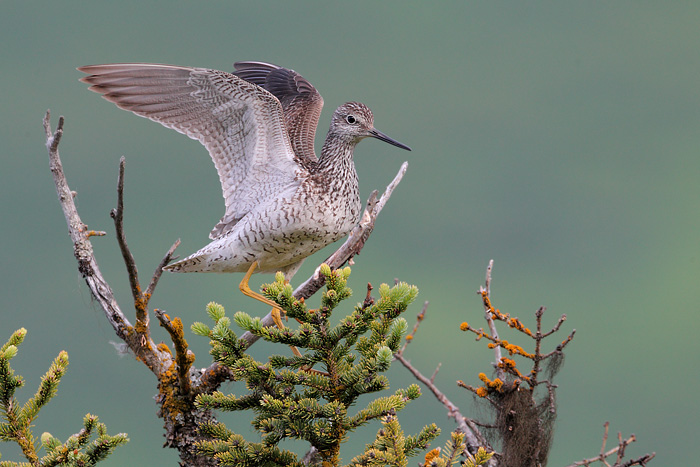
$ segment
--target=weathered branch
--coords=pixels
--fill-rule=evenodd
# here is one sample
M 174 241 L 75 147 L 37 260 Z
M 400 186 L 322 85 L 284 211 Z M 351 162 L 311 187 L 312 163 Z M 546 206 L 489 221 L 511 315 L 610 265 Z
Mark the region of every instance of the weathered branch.
M 445 394 L 435 385 L 434 380 L 439 370 L 440 364 L 435 370 L 432 376 L 428 378 L 412 365 L 403 355 L 408 343 L 412 341 L 418 330 L 420 324 L 424 320 L 427 309 L 429 303 L 426 301 L 421 311 L 417 317 L 416 323 L 411 334 L 406 337 L 406 342 L 399 352 L 394 354 L 394 358 L 402 363 L 414 376 L 417 379 L 424 384 L 447 409 L 448 416 L 455 419 L 459 430 L 465 434 L 467 450 L 470 454 L 474 454 L 480 446 L 492 450 L 485 438 L 478 429 L 474 421 L 469 418 L 462 415 L 457 406 L 449 400 Z
M 493 451 L 493 450 L 478 429 L 474 421 L 469 418 L 462 415 L 458 407 L 448 399 L 446 395 L 440 391 L 431 379 L 427 378 L 399 353 L 393 356 L 404 365 L 414 376 L 418 380 L 425 385 L 446 408 L 449 417 L 454 418 L 460 431 L 464 433 L 468 452 L 474 454 L 480 446 Z
M 59 201 L 63 210 L 80 272 L 116 333 L 130 349 L 158 378 L 160 391 L 157 399 L 161 408 L 158 414 L 165 420 L 166 436 L 166 445 L 178 449 L 183 466 L 213 466 L 217 463 L 212 459 L 198 455 L 194 445 L 201 437 L 197 430 L 200 423 L 214 420 L 210 411 L 197 409 L 194 405 L 194 398 L 201 388 L 195 387 L 199 373 L 190 369 L 195 356 L 188 350 L 179 320 L 170 321 L 164 314 L 157 315 L 172 337 L 176 351 L 175 357 L 164 344 L 156 345 L 150 337 L 147 304 L 160 277 L 162 266 L 169 262 L 179 241 L 172 246 L 161 262 L 145 293 L 141 291 L 136 270 L 135 262 L 127 246 L 123 230 L 123 185 L 124 163 L 122 158 L 118 186 L 118 207 L 113 213 L 119 243 L 129 276 L 137 316 L 136 325 L 132 326 L 118 305 L 111 289 L 99 270 L 89 238 L 97 233 L 88 230 L 78 214 L 74 201 L 75 194 L 69 190 L 58 152 L 58 145 L 63 132 L 64 118 L 60 118 L 56 131 L 52 133 L 50 126 L 50 115 L 47 110 L 44 123 L 51 170 L 55 182 Z M 203 380 L 207 389 L 213 389 L 208 380 Z
M 82 221 L 77 211 L 74 200 L 74 194 L 69 187 L 63 169 L 59 154 L 58 147 L 63 132 L 64 118 L 60 117 L 56 131 L 52 132 L 50 124 L 50 113 L 48 110 L 43 120 L 50 165 L 58 196 L 68 226 L 69 234 L 74 246 L 74 254 L 78 263 L 78 270 L 86 282 L 94 298 L 99 304 L 116 333 L 128 346 L 141 361 L 157 376 L 167 369 L 172 362 L 172 358 L 168 354 L 158 350 L 154 342 L 150 338 L 146 339 L 134 332 L 134 328 L 124 314 L 117 303 L 111 288 L 102 275 L 94 255 L 90 238 L 90 232 Z
M 166 254 L 162 259 L 156 268 L 153 274 L 150 282 L 145 293 L 147 299 L 149 300 L 152 295 L 163 272 L 163 268 L 168 264 L 174 259 L 175 259 L 174 254 L 175 249 L 180 245 L 180 239 L 177 239 L 170 248 Z
M 138 313 L 143 313 L 147 304 L 143 302 L 140 307 L 138 304 L 143 298 L 138 277 L 138 273 L 134 258 L 129 249 L 126 241 L 126 237 L 123 225 L 124 203 L 124 182 L 125 156 L 120 157 L 118 181 L 117 186 L 117 207 L 111 210 L 110 215 L 114 221 L 117 239 L 127 271 L 132 294 L 134 301 L 137 305 L 137 320 L 139 320 Z
M 480 288 L 479 293 L 480 294 L 486 293 L 486 296 L 491 297 L 491 289 L 492 271 L 494 262 L 492 258 L 488 264 L 485 279 L 485 286 Z M 484 302 L 484 307 L 485 317 L 492 337 L 498 340 L 499 338 L 497 330 L 492 316 L 490 312 L 490 308 Z M 505 372 L 498 365 L 501 361 L 502 355 L 500 346 L 494 346 L 494 352 L 496 360 L 496 374 L 499 379 L 504 380 L 505 376 Z
M 616 453 L 616 459 L 612 467 L 631 467 L 637 465 L 644 466 L 655 457 L 655 453 L 646 454 L 638 458 L 629 460 L 623 463 L 624 453 L 627 446 L 636 440 L 635 434 L 623 440 L 620 432 L 618 434 L 618 446 L 606 451 L 606 447 L 609 431 L 609 422 L 605 422 L 604 427 L 604 431 L 601 450 L 598 456 L 593 457 L 579 461 L 569 465 L 568 467 L 590 466 L 591 464 L 599 462 L 609 467 L 611 465 L 606 459 Z

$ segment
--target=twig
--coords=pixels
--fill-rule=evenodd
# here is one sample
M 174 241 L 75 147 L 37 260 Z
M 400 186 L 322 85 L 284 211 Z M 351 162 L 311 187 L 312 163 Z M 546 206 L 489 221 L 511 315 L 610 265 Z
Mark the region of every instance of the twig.
M 441 367 L 441 363 L 438 364 L 438 365 L 431 376 L 430 381 L 432 383 L 434 383 L 434 381 Z
M 414 339 L 420 324 L 424 320 L 427 309 L 429 302 L 425 301 L 421 312 L 417 315 L 416 322 L 413 329 L 410 334 L 406 336 L 404 344 L 398 353 L 402 356 L 408 344 Z
M 485 286 L 480 288 L 479 293 L 482 296 L 484 292 L 490 301 L 491 293 L 491 289 L 492 271 L 494 262 L 492 258 L 488 264 L 485 279 Z M 498 334 L 491 312 L 491 308 L 484 300 L 485 317 L 492 337 L 497 340 L 500 340 Z M 497 365 L 501 362 L 502 355 L 500 346 L 496 346 L 494 346 L 494 350 L 496 361 L 496 374 L 499 379 L 504 380 L 506 372 Z
M 123 201 L 125 158 L 123 155 L 120 159 L 117 189 L 117 207 L 110 212 L 110 215 L 114 221 L 118 243 L 127 269 L 132 295 L 135 303 L 139 303 L 143 298 L 138 277 L 138 273 L 134 258 L 130 251 L 126 242 L 126 238 L 123 226 L 124 203 Z M 137 310 L 142 307 L 137 306 Z
M 63 169 L 59 154 L 58 147 L 63 132 L 64 118 L 60 117 L 56 131 L 52 132 L 50 124 L 50 112 L 47 111 L 43 121 L 46 137 L 46 146 L 48 151 L 50 166 L 59 199 L 68 227 L 69 234 L 74 246 L 74 254 L 78 262 L 78 270 L 86 282 L 94 298 L 99 304 L 116 333 L 148 368 L 158 376 L 168 368 L 172 362 L 172 357 L 166 353 L 157 349 L 155 344 L 150 338 L 144 341 L 137 333 L 133 332 L 134 328 L 124 314 L 117 303 L 112 290 L 102 275 L 95 258 L 92 245 L 89 239 L 87 226 L 83 223 L 77 211 L 74 200 L 74 196 L 69 187 Z
M 405 174 L 408 163 L 404 161 L 395 177 L 385 190 L 381 197 L 377 201 L 377 190 L 373 191 L 369 198 L 359 224 L 353 229 L 345 242 L 323 262 L 333 269 L 338 269 L 355 256 L 359 254 L 372 231 L 377 217 Z M 325 279 L 319 272 L 320 265 L 311 277 L 297 287 L 293 294 L 297 299 L 308 298 L 318 291 L 324 285 Z M 249 332 L 245 332 L 241 337 L 250 346 L 260 338 Z M 269 327 L 274 326 L 272 314 L 268 313 L 261 321 L 264 326 Z
M 448 399 L 446 395 L 439 390 L 435 384 L 418 370 L 400 354 L 395 354 L 394 357 L 406 367 L 413 375 L 417 379 L 425 385 L 446 408 L 449 417 L 454 418 L 458 426 L 459 430 L 465 434 L 467 449 L 471 454 L 475 453 L 479 446 L 484 447 L 491 451 L 493 450 L 478 429 L 475 423 L 470 419 L 462 415 L 458 407 Z
M 189 376 L 190 369 L 195 359 L 194 354 L 188 349 L 188 345 L 184 337 L 184 333 L 182 321 L 177 317 L 171 321 L 168 315 L 163 310 L 155 309 L 154 312 L 162 327 L 166 329 L 170 336 L 175 348 L 175 355 L 177 366 L 177 371 L 178 381 L 181 394 L 186 395 L 191 392 L 191 388 Z
M 154 272 L 150 282 L 145 293 L 147 299 L 150 299 L 161 276 L 164 268 L 170 261 L 174 259 L 173 255 L 175 250 L 180 244 L 180 239 L 177 239 L 170 248 L 166 254 L 162 259 L 156 268 Z
M 616 453 L 616 460 L 612 467 L 630 467 L 636 465 L 645 466 L 645 464 L 655 457 L 655 453 L 646 454 L 636 459 L 630 460 L 622 464 L 621 462 L 624 456 L 624 452 L 627 446 L 636 440 L 635 434 L 623 440 L 620 432 L 618 434 L 618 446 L 606 451 L 606 447 L 609 431 L 609 422 L 605 422 L 601 449 L 599 455 L 594 457 L 582 460 L 569 465 L 569 467 L 589 466 L 597 461 L 609 467 L 610 465 L 606 459 Z

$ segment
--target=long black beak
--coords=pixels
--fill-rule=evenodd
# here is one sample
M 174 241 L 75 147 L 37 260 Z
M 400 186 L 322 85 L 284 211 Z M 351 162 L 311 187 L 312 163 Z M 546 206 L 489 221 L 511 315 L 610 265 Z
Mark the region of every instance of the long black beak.
M 373 128 L 373 129 L 369 131 L 371 137 L 373 137 L 390 144 L 395 146 L 406 150 L 411 151 L 411 148 L 391 138 L 385 134 Z

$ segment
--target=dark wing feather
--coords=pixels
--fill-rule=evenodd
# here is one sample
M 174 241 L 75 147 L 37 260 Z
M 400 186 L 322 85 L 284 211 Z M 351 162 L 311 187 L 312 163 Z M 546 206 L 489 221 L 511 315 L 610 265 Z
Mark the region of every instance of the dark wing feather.
M 269 91 L 279 100 L 283 108 L 285 120 L 291 143 L 300 163 L 308 167 L 316 163 L 318 159 L 314 150 L 315 135 L 323 105 L 323 100 L 321 96 L 311 83 L 293 70 L 262 62 L 246 61 L 234 63 L 235 70 L 234 74 Z

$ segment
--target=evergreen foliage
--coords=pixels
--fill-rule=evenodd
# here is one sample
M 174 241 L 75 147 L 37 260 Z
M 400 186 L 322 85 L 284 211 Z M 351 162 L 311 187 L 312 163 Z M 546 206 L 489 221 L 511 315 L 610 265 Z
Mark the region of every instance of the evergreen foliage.
M 350 268 L 334 271 L 324 264 L 320 270 L 327 281 L 319 309 L 309 309 L 303 300 L 297 300 L 292 294 L 292 288 L 279 273 L 274 283 L 263 285 L 262 294 L 280 305 L 281 309 L 301 323 L 297 330 L 264 327 L 259 319 L 242 312 L 234 314 L 235 325 L 268 341 L 298 348 L 306 352 L 301 357 L 272 355 L 266 363 L 258 362 L 245 353 L 246 344 L 230 328 L 231 322 L 220 305 L 209 303 L 207 312 L 215 324 L 212 328 L 202 323 L 192 325 L 193 332 L 210 338 L 212 356 L 231 370 L 234 380 L 245 380 L 249 393 L 240 396 L 218 393 L 198 395 L 196 403 L 199 407 L 225 411 L 252 410 L 257 414 L 252 424 L 262 435 L 262 442 L 249 442 L 220 423 L 203 424 L 200 429 L 212 439 L 198 444 L 200 452 L 217 459 L 221 465 L 303 466 L 297 455 L 279 448 L 279 443 L 286 438 L 308 441 L 317 451 L 326 467 L 340 465 L 339 446 L 352 431 L 372 420 L 381 419 L 385 427 L 375 443 L 367 448 L 394 460 L 393 465 L 405 465 L 405 458 L 426 447 L 440 432 L 434 425 L 426 427 L 415 437 L 404 437 L 394 414 L 421 393 L 417 384 L 375 399 L 353 415 L 349 410 L 361 395 L 389 389 L 388 379 L 381 373 L 386 372 L 408 326 L 401 315 L 417 295 L 417 287 L 402 283 L 390 287 L 384 283 L 379 289 L 379 298 L 376 302 L 369 296 L 334 327 L 330 321 L 333 311 L 341 301 L 350 297 L 353 292 L 346 286 Z
M 417 437 L 405 436 L 396 417 L 396 412 L 392 410 L 381 419 L 383 428 L 378 431 L 375 442 L 366 446 L 365 451 L 351 461 L 350 466 L 375 467 L 385 466 L 396 467 L 404 467 L 408 465 L 408 458 L 416 455 L 427 447 L 432 440 L 441 433 L 434 423 L 425 427 Z
M 60 352 L 42 379 L 37 393 L 23 405 L 19 405 L 14 395 L 16 390 L 24 385 L 23 377 L 15 375 L 8 362 L 18 353 L 18 347 L 23 341 L 27 333 L 26 329 L 22 328 L 14 332 L 9 340 L 0 348 L 0 412 L 4 421 L 0 422 L 0 441 L 12 441 L 17 443 L 28 462 L 0 461 L 0 467 L 13 467 L 26 466 L 39 467 L 62 466 L 91 466 L 104 459 L 118 446 L 126 443 L 128 439 L 125 434 L 108 435 L 104 424 L 99 423 L 96 416 L 88 414 L 84 417 L 82 429 L 63 444 L 49 433 L 41 435 L 41 445 L 48 453 L 39 459 L 36 443 L 31 428 L 41 408 L 46 405 L 57 392 L 58 385 L 68 366 L 68 354 L 64 351 Z M 96 440 L 89 441 L 96 432 Z

